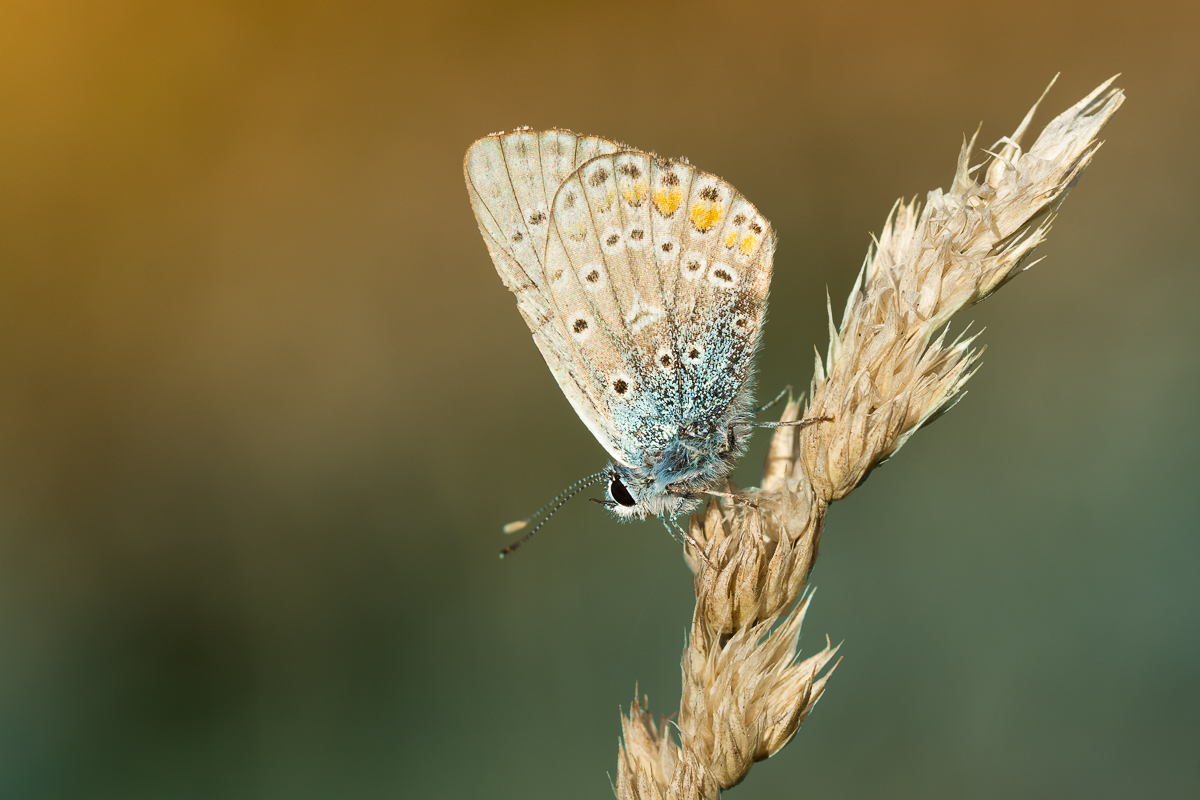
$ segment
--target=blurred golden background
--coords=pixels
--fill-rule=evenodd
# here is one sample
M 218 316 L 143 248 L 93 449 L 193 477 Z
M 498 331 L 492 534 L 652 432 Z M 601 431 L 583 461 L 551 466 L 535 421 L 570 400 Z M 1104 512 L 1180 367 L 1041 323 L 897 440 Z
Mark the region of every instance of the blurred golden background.
M 1129 98 L 1040 253 L 1049 258 L 956 324 L 983 324 L 988 351 L 966 399 L 832 512 L 813 582 L 819 586 L 802 645 L 844 640 L 844 660 L 820 705 L 791 745 L 733 790 L 736 797 L 1200 797 L 1200 604 L 1197 469 L 1200 322 L 1196 227 L 1200 214 L 1200 6 L 1194 3 L 603 3 L 51 2 L 0 3 L 0 797 L 19 798 L 606 798 L 615 764 L 619 705 L 643 690 L 658 714 L 676 709 L 691 584 L 678 549 L 657 523 L 618 525 L 592 504 L 577 500 L 514 559 L 497 561 L 501 529 L 607 459 L 556 388 L 489 260 L 469 209 L 460 160 L 475 137 L 520 125 L 570 127 L 690 160 L 732 182 L 773 221 L 781 237 L 760 375 L 761 395 L 809 382 L 813 346 L 825 349 L 825 287 L 838 313 L 868 245 L 895 199 L 948 185 L 962 136 L 983 120 L 982 145 L 1009 134 L 1055 72 L 1063 72 L 1034 129 L 1118 71 Z M 753 484 L 768 437 L 760 434 L 737 477 Z

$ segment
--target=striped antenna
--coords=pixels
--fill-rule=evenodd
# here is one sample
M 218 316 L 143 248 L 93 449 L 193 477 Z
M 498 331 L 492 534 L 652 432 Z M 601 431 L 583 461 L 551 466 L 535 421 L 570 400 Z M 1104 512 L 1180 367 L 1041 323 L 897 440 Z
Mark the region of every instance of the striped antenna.
M 504 534 L 511 534 L 523 529 L 545 512 L 545 516 L 526 534 L 519 540 L 501 550 L 499 557 L 503 558 L 512 553 L 532 537 L 556 512 L 564 504 L 581 491 L 605 477 L 606 472 L 602 470 L 579 480 L 574 483 L 532 514 L 523 519 L 506 524 L 503 528 Z

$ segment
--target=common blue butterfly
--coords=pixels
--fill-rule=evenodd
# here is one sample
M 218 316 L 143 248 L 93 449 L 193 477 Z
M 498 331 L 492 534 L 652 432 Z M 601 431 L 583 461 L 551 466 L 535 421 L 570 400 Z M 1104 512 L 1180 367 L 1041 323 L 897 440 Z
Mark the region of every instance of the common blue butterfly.
M 776 238 L 768 221 L 728 183 L 681 160 L 665 159 L 594 136 L 581 136 L 565 130 L 520 130 L 480 138 L 467 151 L 463 168 L 473 210 L 495 266 L 518 305 L 549 368 L 577 414 L 614 460 L 594 478 L 607 480 L 607 499 L 601 502 L 620 518 L 670 517 L 696 509 L 705 493 L 722 483 L 744 453 L 752 427 L 753 360 L 765 314 Z

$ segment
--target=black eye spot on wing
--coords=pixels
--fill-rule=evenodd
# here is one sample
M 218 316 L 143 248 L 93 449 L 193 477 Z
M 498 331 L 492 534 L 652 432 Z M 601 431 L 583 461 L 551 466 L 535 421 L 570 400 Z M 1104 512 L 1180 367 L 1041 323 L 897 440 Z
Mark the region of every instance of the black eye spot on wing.
M 589 178 L 589 184 L 593 187 L 597 187 L 609 178 L 609 172 L 604 168 L 600 166 Z
M 626 381 L 622 379 L 618 379 L 613 382 L 614 391 L 619 395 L 624 395 L 628 390 L 628 385 Z
M 587 330 L 588 326 L 588 321 L 582 318 L 577 318 L 573 324 L 573 331 L 578 334 Z

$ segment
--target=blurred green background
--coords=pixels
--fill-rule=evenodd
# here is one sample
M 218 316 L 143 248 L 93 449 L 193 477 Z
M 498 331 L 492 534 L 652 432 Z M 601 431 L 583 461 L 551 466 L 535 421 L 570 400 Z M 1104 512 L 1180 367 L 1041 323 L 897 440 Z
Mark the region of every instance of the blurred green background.
M 844 639 L 844 660 L 819 707 L 790 746 L 733 790 L 736 798 L 1200 797 L 1200 539 L 1197 535 L 1200 156 L 1200 6 L 1194 3 L 611 3 L 29 2 L 0 3 L 0 793 L 3 798 L 607 798 L 616 761 L 619 707 L 640 687 L 658 714 L 678 708 L 680 654 L 691 609 L 690 581 L 677 547 L 657 524 L 618 525 L 591 503 L 574 502 L 519 557 L 499 562 L 500 524 L 525 514 L 606 458 L 558 391 L 488 258 L 469 209 L 460 163 L 469 142 L 497 128 L 566 126 L 690 160 L 734 183 L 776 224 L 780 240 L 761 374 L 762 394 L 809 381 L 813 345 L 825 349 L 825 287 L 839 310 L 870 240 L 895 200 L 949 184 L 962 135 L 984 120 L 983 145 L 1009 133 L 1055 72 L 1063 71 L 1038 120 L 1043 123 L 1117 71 L 1130 96 L 1051 234 L 1044 262 L 957 322 L 986 325 L 984 365 L 965 400 L 829 516 L 804 648 Z M 768 438 L 761 434 L 736 477 L 754 484 Z

